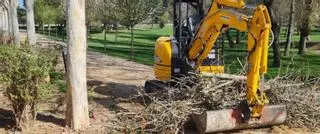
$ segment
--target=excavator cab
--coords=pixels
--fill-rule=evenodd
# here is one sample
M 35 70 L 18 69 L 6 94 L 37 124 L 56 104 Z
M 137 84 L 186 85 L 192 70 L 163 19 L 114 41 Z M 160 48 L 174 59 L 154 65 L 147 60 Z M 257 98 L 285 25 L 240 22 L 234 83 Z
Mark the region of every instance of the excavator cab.
M 192 42 L 191 42 L 194 36 L 196 31 L 200 24 L 202 19 L 204 18 L 207 12 L 210 7 L 206 6 L 211 4 L 206 2 L 210 2 L 212 1 L 200 0 L 174 0 L 173 9 L 173 27 L 174 33 L 173 37 L 175 38 L 180 56 L 184 56 L 187 54 Z M 199 69 L 200 73 L 214 73 L 212 74 L 220 73 L 224 73 L 224 69 L 223 48 L 223 35 L 222 33 L 218 40 L 215 44 L 207 58 L 203 62 Z M 178 63 L 177 64 L 183 65 L 180 57 L 176 59 L 173 61 Z M 185 73 L 186 70 L 182 72 Z

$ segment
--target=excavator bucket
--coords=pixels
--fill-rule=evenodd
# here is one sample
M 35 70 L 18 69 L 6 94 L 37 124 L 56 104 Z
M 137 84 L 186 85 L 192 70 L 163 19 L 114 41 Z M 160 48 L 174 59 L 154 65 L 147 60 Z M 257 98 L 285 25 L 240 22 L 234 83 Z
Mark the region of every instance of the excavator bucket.
M 260 118 L 255 120 L 256 121 L 243 122 L 242 115 L 241 111 L 237 109 L 215 110 L 217 111 L 207 111 L 200 115 L 195 115 L 193 118 L 195 122 L 195 124 L 197 128 L 200 133 L 209 133 L 226 131 L 230 130 L 234 130 L 252 128 L 266 127 L 269 126 L 277 125 L 281 124 L 285 122 L 287 116 L 286 107 L 285 105 L 269 105 L 271 106 L 266 106 L 264 107 Z

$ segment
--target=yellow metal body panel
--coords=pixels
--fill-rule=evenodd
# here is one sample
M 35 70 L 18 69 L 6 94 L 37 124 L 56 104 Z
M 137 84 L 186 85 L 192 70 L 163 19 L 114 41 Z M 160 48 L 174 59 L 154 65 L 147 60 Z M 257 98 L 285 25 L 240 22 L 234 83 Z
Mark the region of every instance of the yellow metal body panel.
M 212 66 L 201 66 L 199 67 L 200 73 L 204 73 L 219 74 L 224 73 L 224 66 L 217 66 L 219 65 L 215 66 L 214 65 Z
M 159 38 L 158 38 L 155 45 L 154 58 L 154 69 L 155 77 L 160 80 L 170 80 L 171 78 L 171 67 L 172 69 L 171 62 L 171 57 L 172 53 L 171 46 L 171 38 L 169 37 L 161 37 Z

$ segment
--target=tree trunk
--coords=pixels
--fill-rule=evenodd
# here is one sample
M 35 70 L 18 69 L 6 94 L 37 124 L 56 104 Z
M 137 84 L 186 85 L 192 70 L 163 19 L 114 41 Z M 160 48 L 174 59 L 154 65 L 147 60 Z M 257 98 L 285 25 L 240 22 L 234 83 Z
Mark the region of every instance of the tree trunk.
M 42 26 L 41 30 L 42 28 L 42 32 L 45 36 L 45 29 L 44 31 L 45 27 L 44 25 L 46 24 L 42 23 L 41 28 Z
M 226 34 L 229 44 L 230 48 L 233 48 L 234 47 L 234 43 L 230 34 L 230 30 L 226 30 Z
M 293 30 L 294 18 L 295 2 L 295 0 L 291 0 L 290 12 L 290 16 L 289 21 L 287 33 L 286 42 L 284 55 L 287 56 L 289 56 L 290 49 L 291 45 L 292 37 Z
M 11 7 L 10 3 L 11 3 L 9 0 L 8 11 L 7 9 L 8 15 L 8 23 L 7 21 L 8 25 L 8 31 L 10 36 L 13 36 L 13 30 L 12 15 Z
M 281 64 L 281 58 L 279 42 L 280 30 L 281 27 L 279 23 L 279 20 L 277 20 L 276 15 L 273 10 L 272 7 L 273 0 L 264 0 L 264 4 L 267 6 L 270 16 L 272 24 L 272 30 L 274 34 L 274 41 L 272 45 L 273 51 L 273 67 L 279 68 Z
M 107 28 L 107 26 L 108 25 L 104 24 L 104 41 L 106 41 Z
M 9 32 L 9 23 L 8 25 L 9 19 L 8 10 L 6 9 L 4 9 L 4 21 L 3 19 L 4 29 L 5 31 Z
M 66 125 L 74 130 L 84 129 L 88 127 L 89 125 L 88 99 L 87 92 L 86 69 L 86 53 L 87 47 L 86 36 L 85 13 L 85 0 L 67 0 L 67 27 L 68 43 L 67 66 L 67 95 L 66 99 L 67 103 L 66 114 Z
M 58 24 L 55 24 L 55 36 L 58 40 Z
M 307 38 L 309 34 L 310 16 L 312 12 L 312 0 L 305 0 L 305 11 L 303 15 L 303 18 L 301 27 L 300 32 L 300 36 L 299 47 L 298 54 L 303 55 L 305 54 L 306 48 Z
M 87 40 L 90 39 L 90 24 L 88 22 L 86 25 L 86 38 Z
M 26 9 L 27 15 L 27 32 L 28 40 L 28 44 L 33 45 L 37 44 L 36 43 L 36 36 L 35 29 L 34 12 L 34 0 L 25 0 Z
M 18 4 L 17 0 L 10 0 L 10 5 L 12 20 L 12 28 L 13 32 L 14 40 L 15 45 L 20 46 L 20 39 L 19 26 L 18 21 L 17 10 Z
M 239 44 L 240 42 L 240 31 L 238 30 L 236 30 L 236 43 Z
M 119 41 L 118 40 L 118 24 L 115 24 L 115 31 L 116 29 L 115 36 L 115 42 Z
M 308 34 L 308 26 L 303 26 L 300 31 L 301 31 L 299 43 L 299 47 L 298 54 L 303 55 L 304 55 L 306 50 L 306 46 Z
M 0 31 L 4 31 L 4 23 L 5 19 L 4 12 L 2 11 L 4 11 L 0 5 L 0 20 L 1 18 L 0 23 Z
M 152 18 L 151 23 L 151 29 L 153 29 L 154 23 L 153 19 L 155 18 Z
M 48 25 L 48 36 L 51 36 L 51 26 L 49 22 Z
M 133 30 L 134 26 L 131 26 L 131 59 L 133 62 L 134 58 L 133 46 L 134 34 L 133 36 L 134 32 L 133 34 L 134 28 Z

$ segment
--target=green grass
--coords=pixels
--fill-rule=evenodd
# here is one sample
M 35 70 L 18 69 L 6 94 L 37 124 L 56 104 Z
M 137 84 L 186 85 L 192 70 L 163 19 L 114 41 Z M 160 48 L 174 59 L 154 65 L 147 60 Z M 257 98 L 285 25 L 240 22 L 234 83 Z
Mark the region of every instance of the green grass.
M 269 67 L 267 77 L 272 77 L 289 73 L 295 72 L 301 75 L 305 75 L 318 76 L 320 73 L 320 55 L 315 53 L 314 51 L 309 51 L 303 56 L 297 55 L 297 49 L 293 49 L 291 52 L 291 56 L 287 57 L 282 56 L 281 61 L 281 68 L 272 68 L 272 50 L 270 47 L 269 56 Z M 115 41 L 115 32 L 113 31 L 108 33 L 104 41 L 104 35 L 102 31 L 92 31 L 91 35 L 91 39 L 88 40 L 88 46 L 89 50 L 100 52 L 109 55 L 119 57 L 130 60 L 131 56 L 130 49 L 131 46 L 130 41 L 130 30 L 119 30 L 118 32 L 117 41 Z M 161 29 L 158 28 L 150 29 L 150 26 L 137 26 L 134 31 L 134 61 L 144 64 L 148 65 L 152 65 L 153 63 L 154 43 L 158 37 L 167 35 L 170 36 L 172 35 L 172 24 Z M 226 72 L 231 73 L 235 73 L 242 69 L 237 57 L 241 62 L 245 61 L 246 53 L 246 43 L 236 44 L 234 48 L 229 48 L 227 40 L 225 42 L 225 64 Z M 319 41 L 320 43 L 320 31 L 312 30 L 310 33 L 310 40 L 314 42 Z M 280 42 L 285 42 L 285 28 L 283 28 L 281 34 L 280 38 Z M 294 34 L 293 41 L 297 43 L 299 40 L 299 35 Z M 246 34 L 240 36 L 240 40 L 246 40 Z M 231 33 L 235 41 L 235 33 L 232 29 Z M 61 39 L 62 35 L 57 37 L 50 37 L 56 39 Z M 281 48 L 281 54 L 283 54 L 283 50 Z M 285 46 L 280 46 L 283 48 Z

